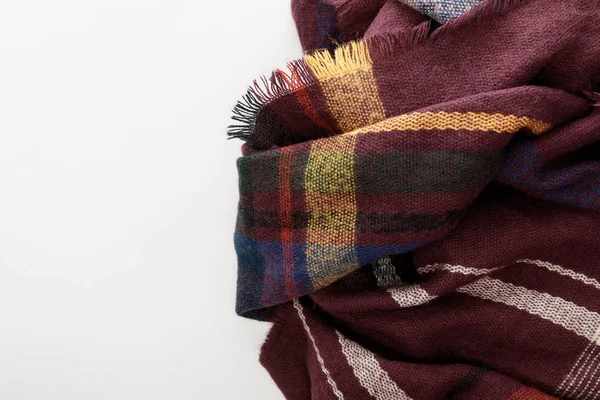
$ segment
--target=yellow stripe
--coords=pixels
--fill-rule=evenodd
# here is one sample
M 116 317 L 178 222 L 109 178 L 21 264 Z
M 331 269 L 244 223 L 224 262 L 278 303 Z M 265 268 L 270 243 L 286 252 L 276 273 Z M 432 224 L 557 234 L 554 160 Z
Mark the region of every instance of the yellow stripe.
M 371 69 L 372 63 L 366 43 L 361 41 L 354 41 L 341 46 L 335 49 L 333 57 L 328 50 L 321 50 L 309 55 L 305 56 L 305 61 L 317 78 L 321 81 L 334 78 L 343 75 L 359 71 L 366 71 Z
M 383 105 L 380 99 L 373 72 L 369 71 L 358 71 L 351 74 L 321 82 L 321 88 L 326 100 L 332 115 L 336 120 L 342 132 L 350 132 L 355 129 L 375 124 L 385 119 L 385 113 Z
M 326 49 L 305 57 L 306 63 L 320 82 L 321 87 L 331 113 L 337 122 L 342 132 L 347 132 L 382 121 L 385 117 L 385 113 L 372 69 L 372 63 L 367 45 L 360 41 L 346 44 L 337 48 L 333 57 Z
M 355 245 L 356 200 L 355 173 L 354 169 L 355 159 L 354 150 L 356 139 L 352 138 L 343 143 L 341 148 L 334 148 L 335 144 L 328 141 L 315 141 L 311 147 L 305 172 L 305 192 L 306 209 L 310 214 L 307 233 L 307 244 L 320 244 Z M 334 212 L 326 210 L 339 210 Z
M 469 112 L 429 112 L 405 114 L 376 123 L 370 126 L 366 126 L 347 133 L 344 135 L 355 135 L 367 133 L 378 133 L 399 130 L 409 131 L 432 130 L 455 130 L 478 131 L 489 131 L 499 133 L 514 133 L 522 129 L 527 128 L 534 134 L 538 135 L 546 132 L 552 128 L 551 124 L 527 117 L 518 117 L 514 115 L 493 114 Z
M 351 135 L 399 130 L 449 130 L 490 131 L 498 133 L 514 133 L 527 127 L 535 136 L 544 133 L 553 127 L 549 124 L 532 118 L 510 115 L 468 112 L 430 112 L 405 114 L 385 120 L 385 113 L 372 70 L 373 63 L 368 47 L 364 41 L 354 41 L 335 48 L 333 57 L 329 50 L 318 51 L 305 57 L 305 61 L 320 83 L 332 114 L 345 134 Z
M 355 248 L 356 240 L 356 224 L 357 212 L 355 178 L 355 137 L 349 137 L 341 145 L 327 140 L 317 140 L 312 144 L 304 176 L 306 191 L 305 195 L 306 209 L 310 215 L 306 235 L 307 248 L 305 253 L 307 270 L 315 288 L 323 287 L 352 270 L 357 268 L 358 264 Z

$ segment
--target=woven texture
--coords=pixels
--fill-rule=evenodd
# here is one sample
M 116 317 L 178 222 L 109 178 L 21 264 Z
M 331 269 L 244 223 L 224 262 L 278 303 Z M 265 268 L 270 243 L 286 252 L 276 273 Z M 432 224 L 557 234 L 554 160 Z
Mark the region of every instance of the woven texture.
M 410 6 L 418 11 L 429 16 L 439 22 L 446 23 L 451 21 L 459 17 L 473 7 L 479 4 L 483 0 L 399 0 Z
M 600 75 L 600 2 L 587 0 L 469 1 L 387 1 L 335 0 L 320 2 L 295 0 L 292 8 L 306 56 L 254 84 L 236 107 L 230 136 L 246 140 L 238 163 L 240 198 L 234 243 L 238 257 L 237 311 L 241 316 L 275 323 L 261 351 L 261 361 L 288 399 L 600 399 L 600 110 L 597 106 Z

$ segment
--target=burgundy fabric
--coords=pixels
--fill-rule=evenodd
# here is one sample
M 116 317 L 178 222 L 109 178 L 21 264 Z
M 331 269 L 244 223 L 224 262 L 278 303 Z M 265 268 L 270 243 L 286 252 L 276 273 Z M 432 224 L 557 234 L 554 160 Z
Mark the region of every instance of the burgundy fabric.
M 365 33 L 370 26 L 382 7 L 386 2 L 386 0 L 330 0 L 336 10 L 336 25 L 340 33 L 340 39 L 345 42 L 362 38 Z
M 552 394 L 568 371 L 590 342 L 546 320 L 492 301 L 471 297 L 454 291 L 480 277 L 458 275 L 441 271 L 429 276 L 418 276 L 417 268 L 436 263 L 469 266 L 480 269 L 501 268 L 490 276 L 541 292 L 548 292 L 591 310 L 600 310 L 598 289 L 578 284 L 568 277 L 551 275 L 543 269 L 514 261 L 522 258 L 551 260 L 555 264 L 574 266 L 588 276 L 600 279 L 599 260 L 600 215 L 596 212 L 574 208 L 526 196 L 502 184 L 491 184 L 474 204 L 456 229 L 442 240 L 414 251 L 412 263 L 402 260 L 395 262 L 397 271 L 411 284 L 417 283 L 430 293 L 440 297 L 427 304 L 402 309 L 384 289 L 377 286 L 372 267 L 362 269 L 325 289 L 300 300 L 311 332 L 341 392 L 352 393 L 355 399 L 373 398 L 356 387 L 356 378 L 341 352 L 336 330 L 376 354 L 380 365 L 411 399 L 507 399 L 523 388 L 532 388 Z M 293 306 L 289 304 L 278 309 L 269 338 L 262 349 L 261 361 L 289 399 L 335 399 Z M 460 390 L 461 382 L 474 374 L 477 370 L 478 379 Z M 531 391 L 531 399 L 542 394 Z
M 378 31 L 383 32 L 392 29 L 404 29 L 412 27 L 425 18 L 420 14 L 395 0 L 292 0 L 292 11 L 302 46 L 305 51 L 309 51 L 322 48 L 332 48 L 337 44 L 369 36 Z M 391 12 L 394 16 L 392 19 L 389 15 Z
M 426 399 L 600 399 L 600 107 L 595 107 L 599 97 L 592 89 L 600 82 L 600 0 L 542 0 L 508 1 L 488 0 L 455 21 L 441 27 L 398 1 L 334 0 L 292 0 L 292 7 L 303 49 L 335 48 L 338 42 L 366 38 L 370 45 L 373 75 L 387 119 L 411 113 L 446 112 L 524 115 L 550 124 L 554 128 L 540 136 L 520 134 L 501 136 L 483 130 L 449 131 L 438 128 L 424 131 L 394 130 L 381 134 L 374 145 L 371 136 L 356 138 L 356 153 L 384 155 L 393 151 L 494 151 L 501 155 L 481 183 L 423 194 L 368 191 L 356 194 L 357 209 L 364 213 L 400 212 L 410 214 L 461 211 L 451 223 L 425 232 L 357 232 L 357 242 L 395 245 L 420 241 L 426 244 L 403 254 L 395 254 L 364 266 L 319 291 L 297 298 L 261 293 L 257 294 L 244 286 L 238 293 L 261 298 L 241 312 L 267 311 L 259 316 L 274 323 L 259 358 L 287 399 L 296 400 Z M 273 186 L 273 170 L 261 161 L 290 147 L 307 158 L 314 141 L 344 133 L 331 114 L 324 90 L 316 83 L 273 98 L 253 120 L 253 136 L 244 149 L 245 157 L 258 156 L 251 177 L 264 186 Z M 255 211 L 270 210 L 282 197 L 278 191 L 260 190 L 240 202 Z M 358 181 L 393 187 L 396 176 L 366 169 Z M 266 249 L 280 233 L 274 227 L 253 227 L 256 241 Z M 432 179 L 425 165 L 420 172 L 407 167 L 401 178 Z M 292 210 L 303 210 L 305 199 L 302 193 L 292 199 Z M 308 97 L 317 117 L 308 119 L 302 99 Z M 301 242 L 306 234 L 299 229 L 293 233 L 295 242 Z
M 387 0 L 383 6 L 379 10 L 377 15 L 364 33 L 364 38 L 369 38 L 384 34 L 405 31 L 419 25 L 428 19 L 423 15 L 396 0 Z
M 596 0 L 575 5 L 569 1 L 552 1 L 552 7 L 548 7 L 548 0 L 527 1 L 496 16 L 482 11 L 489 2 L 504 3 L 497 0 L 489 0 L 457 20 L 436 29 L 427 37 L 430 21 L 412 26 L 413 20 L 404 17 L 415 11 L 401 4 L 396 7 L 383 7 L 370 21 L 388 21 L 375 32 L 369 32 L 373 70 L 383 105 L 388 118 L 452 100 L 465 100 L 471 95 L 531 85 L 555 88 L 580 96 L 600 79 L 600 41 L 598 37 L 600 18 Z M 252 135 L 253 147 L 262 150 L 340 133 L 335 124 L 307 129 L 306 118 L 297 117 L 305 113 L 301 104 L 294 105 L 293 96 L 284 96 L 269 102 L 269 113 L 260 113 Z M 263 123 L 260 119 L 267 118 L 266 114 L 292 117 L 288 124 L 280 124 L 281 129 L 273 129 L 273 123 Z M 310 24 L 306 27 L 298 24 L 300 38 L 314 34 L 314 27 Z M 306 12 L 297 14 L 296 20 L 308 20 L 314 17 L 315 8 L 307 8 Z M 305 90 L 313 96 L 323 96 L 317 88 L 310 87 Z M 328 107 L 322 102 L 315 109 L 321 116 Z M 293 2 L 297 11 L 306 4 L 305 0 Z M 393 31 L 384 30 L 395 26 Z M 404 12 L 398 13 L 399 6 Z

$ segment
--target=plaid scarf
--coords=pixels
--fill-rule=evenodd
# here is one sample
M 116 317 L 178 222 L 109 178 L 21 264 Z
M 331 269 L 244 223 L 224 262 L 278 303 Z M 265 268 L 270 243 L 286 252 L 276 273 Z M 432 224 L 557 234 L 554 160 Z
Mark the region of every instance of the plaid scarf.
M 244 139 L 243 156 L 238 161 L 240 197 L 235 243 L 239 263 L 237 311 L 240 315 L 275 323 L 261 352 L 262 362 L 288 399 L 546 399 L 552 396 L 570 399 L 600 399 L 600 156 L 600 113 L 594 86 L 600 79 L 600 2 L 587 0 L 463 1 L 432 1 L 297 0 L 291 3 L 301 42 L 309 54 L 255 83 L 234 110 L 237 124 L 230 127 L 230 136 Z

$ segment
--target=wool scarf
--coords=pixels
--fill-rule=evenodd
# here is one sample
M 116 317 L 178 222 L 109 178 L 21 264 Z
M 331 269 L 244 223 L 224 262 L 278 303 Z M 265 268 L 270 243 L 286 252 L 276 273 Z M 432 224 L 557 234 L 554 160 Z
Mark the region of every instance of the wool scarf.
M 292 0 L 292 11 L 306 56 L 254 83 L 236 107 L 229 136 L 245 140 L 238 163 L 240 200 L 234 239 L 238 260 L 237 312 L 242 316 L 273 323 L 259 358 L 288 400 L 426 399 L 600 399 L 600 106 L 600 0 Z

